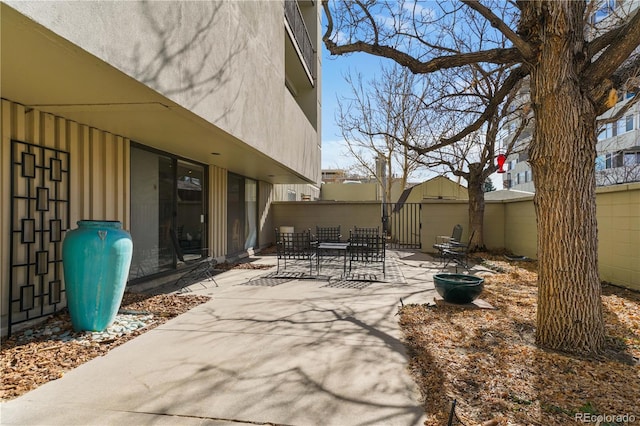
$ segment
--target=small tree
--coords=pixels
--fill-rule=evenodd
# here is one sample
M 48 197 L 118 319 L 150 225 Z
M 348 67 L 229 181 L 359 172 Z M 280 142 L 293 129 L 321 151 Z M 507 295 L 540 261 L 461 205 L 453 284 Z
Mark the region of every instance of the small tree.
M 385 193 L 384 199 L 391 201 L 391 190 L 397 170 L 401 187 L 405 189 L 409 176 L 421 165 L 417 160 L 418 155 L 408 147 L 418 143 L 424 118 L 419 104 L 428 90 L 428 80 L 417 82 L 415 76 L 402 67 L 396 66 L 382 67 L 380 74 L 367 83 L 363 83 L 361 74 L 344 76 L 351 88 L 350 96 L 338 97 L 338 109 L 335 121 L 340 128 L 349 152 L 357 163 L 357 168 L 369 175 L 375 176 Z M 384 173 L 380 173 L 378 162 L 385 169 Z
M 496 189 L 491 178 L 487 178 L 484 183 L 483 187 L 483 191 L 484 193 L 496 191 Z

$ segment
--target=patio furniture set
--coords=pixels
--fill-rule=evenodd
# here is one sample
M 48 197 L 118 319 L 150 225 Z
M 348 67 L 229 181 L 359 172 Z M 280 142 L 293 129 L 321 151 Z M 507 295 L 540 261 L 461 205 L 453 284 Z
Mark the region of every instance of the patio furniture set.
M 304 261 L 309 263 L 309 275 L 313 275 L 313 267 L 315 262 L 316 276 L 320 275 L 322 265 L 332 259 L 342 260 L 342 277 L 347 277 L 357 265 L 365 264 L 369 266 L 374 263 L 381 265 L 383 276 L 385 275 L 385 249 L 386 237 L 380 233 L 379 228 L 371 228 L 355 227 L 349 231 L 349 236 L 348 240 L 343 240 L 340 227 L 323 227 L 317 226 L 315 234 L 312 234 L 310 229 L 299 232 L 280 232 L 280 229 L 276 228 L 277 273 L 287 268 L 287 261 Z

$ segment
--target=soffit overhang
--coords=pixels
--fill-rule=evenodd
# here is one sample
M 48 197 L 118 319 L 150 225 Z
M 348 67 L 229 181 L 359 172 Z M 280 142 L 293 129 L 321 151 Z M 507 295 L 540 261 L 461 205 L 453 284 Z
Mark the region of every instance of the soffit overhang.
M 244 176 L 273 183 L 311 183 L 308 179 L 136 80 L 4 4 L 0 4 L 0 94 L 2 98 L 124 137 L 145 145 L 206 164 L 214 165 Z

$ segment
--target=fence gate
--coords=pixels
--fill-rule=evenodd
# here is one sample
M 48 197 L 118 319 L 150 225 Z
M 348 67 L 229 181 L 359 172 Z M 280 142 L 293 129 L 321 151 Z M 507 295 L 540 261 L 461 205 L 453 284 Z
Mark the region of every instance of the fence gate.
M 421 203 L 397 203 L 383 203 L 383 226 L 389 239 L 389 248 L 402 248 L 421 249 L 421 243 L 420 235 L 421 229 Z
M 62 265 L 62 246 L 63 234 L 69 227 L 70 206 L 69 153 L 59 150 L 12 140 L 11 151 L 11 189 L 9 283 L 8 332 L 10 336 L 13 325 L 59 312 L 66 304 Z

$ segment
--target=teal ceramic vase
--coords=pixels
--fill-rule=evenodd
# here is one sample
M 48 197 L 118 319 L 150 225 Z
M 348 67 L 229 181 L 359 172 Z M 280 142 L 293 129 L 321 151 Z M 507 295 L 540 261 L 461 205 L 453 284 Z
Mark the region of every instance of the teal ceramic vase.
M 62 254 L 67 304 L 73 326 L 76 331 L 102 331 L 112 324 L 120 306 L 124 292 L 131 262 L 133 246 L 130 234 L 122 228 L 121 221 L 101 221 L 83 220 L 77 222 L 79 227 L 66 233 L 62 248 Z

